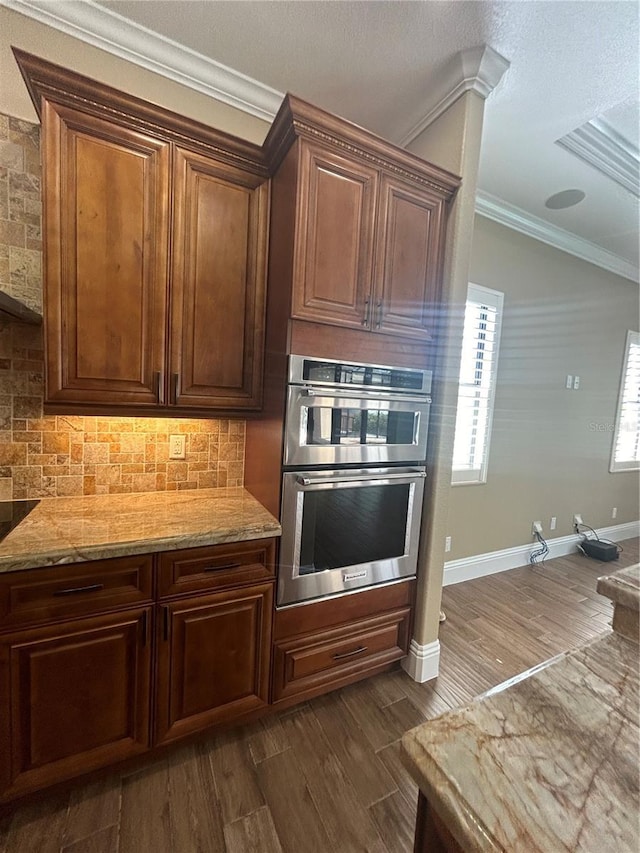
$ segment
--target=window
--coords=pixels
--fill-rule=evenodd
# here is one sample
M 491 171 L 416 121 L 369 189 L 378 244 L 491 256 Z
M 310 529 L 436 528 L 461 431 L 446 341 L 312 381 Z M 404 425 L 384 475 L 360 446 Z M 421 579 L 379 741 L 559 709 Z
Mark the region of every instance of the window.
M 615 472 L 640 469 L 640 332 L 628 331 L 614 433 L 610 471 Z
M 469 283 L 465 313 L 455 433 L 452 482 L 458 484 L 485 483 L 486 478 L 497 369 L 497 364 L 503 301 L 503 293 Z

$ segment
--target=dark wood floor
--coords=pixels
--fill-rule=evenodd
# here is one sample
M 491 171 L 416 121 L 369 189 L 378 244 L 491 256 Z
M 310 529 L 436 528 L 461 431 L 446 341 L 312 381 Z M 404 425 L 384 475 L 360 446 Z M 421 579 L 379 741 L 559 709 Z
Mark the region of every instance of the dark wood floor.
M 405 731 L 442 712 L 465 703 L 488 688 L 556 654 L 583 643 L 609 627 L 612 605 L 594 591 L 598 575 L 638 562 L 638 540 L 627 540 L 619 563 L 601 564 L 580 555 L 553 560 L 543 566 L 522 568 L 445 588 L 442 604 L 448 617 L 441 630 L 441 676 L 425 685 L 417 685 L 401 671 L 378 676 L 247 727 L 169 752 L 167 758 L 128 775 L 116 774 L 92 785 L 78 784 L 70 793 L 49 796 L 39 803 L 23 806 L 0 821 L 0 853 L 271 853 L 315 853 L 363 851 L 390 853 L 411 852 L 417 792 L 399 760 L 399 740 Z

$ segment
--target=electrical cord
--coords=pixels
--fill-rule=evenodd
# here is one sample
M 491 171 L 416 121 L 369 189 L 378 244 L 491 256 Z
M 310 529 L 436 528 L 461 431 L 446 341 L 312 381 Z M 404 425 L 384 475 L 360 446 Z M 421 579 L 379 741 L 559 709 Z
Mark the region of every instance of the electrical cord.
M 546 558 L 549 552 L 549 549 L 547 543 L 540 533 L 535 532 L 535 536 L 540 546 L 540 547 L 531 553 L 529 561 L 531 565 L 539 565 L 544 564 Z
M 574 530 L 576 534 L 584 537 L 583 542 L 589 538 L 585 533 L 581 532 L 580 528 L 584 527 L 593 533 L 594 540 L 607 544 L 615 545 L 618 554 L 622 553 L 624 549 L 619 544 L 607 539 L 601 539 L 595 529 L 586 524 L 576 522 L 574 525 Z M 580 544 L 578 544 L 579 550 L 586 556 L 588 556 Z

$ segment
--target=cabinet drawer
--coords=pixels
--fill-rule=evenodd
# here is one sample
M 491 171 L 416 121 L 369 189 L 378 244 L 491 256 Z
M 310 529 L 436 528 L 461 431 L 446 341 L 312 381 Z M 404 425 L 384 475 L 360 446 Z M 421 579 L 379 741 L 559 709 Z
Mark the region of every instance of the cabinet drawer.
M 161 598 L 200 591 L 221 589 L 273 579 L 275 575 L 275 539 L 261 539 L 164 553 L 160 555 L 158 582 L 158 593 Z
M 345 684 L 401 658 L 407 653 L 409 636 L 410 608 L 403 608 L 341 627 L 277 643 L 274 648 L 273 687 L 273 703 L 293 696 L 308 697 Z
M 0 631 L 6 628 L 77 616 L 83 616 L 152 600 L 152 556 L 141 555 L 9 573 L 0 575 Z

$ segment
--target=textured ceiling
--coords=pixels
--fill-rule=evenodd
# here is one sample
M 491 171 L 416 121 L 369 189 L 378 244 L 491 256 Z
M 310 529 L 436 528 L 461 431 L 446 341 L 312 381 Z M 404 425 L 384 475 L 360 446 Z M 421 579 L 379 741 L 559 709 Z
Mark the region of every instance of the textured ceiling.
M 448 61 L 459 51 L 486 42 L 511 62 L 511 67 L 487 102 L 480 174 L 480 189 L 582 237 L 637 265 L 638 261 L 638 203 L 631 193 L 554 143 L 556 139 L 625 101 L 616 128 L 630 134 L 633 129 L 633 108 L 638 102 L 638 3 L 625 0 L 614 2 L 527 2 L 432 2 L 399 0 L 323 2 L 297 0 L 229 2 L 225 0 L 146 0 L 142 2 L 115 1 L 98 4 L 280 91 L 290 91 L 395 141 L 402 139 L 444 93 L 438 85 Z M 587 198 L 575 208 L 550 212 L 544 205 L 546 197 L 570 187 L 584 190 Z

